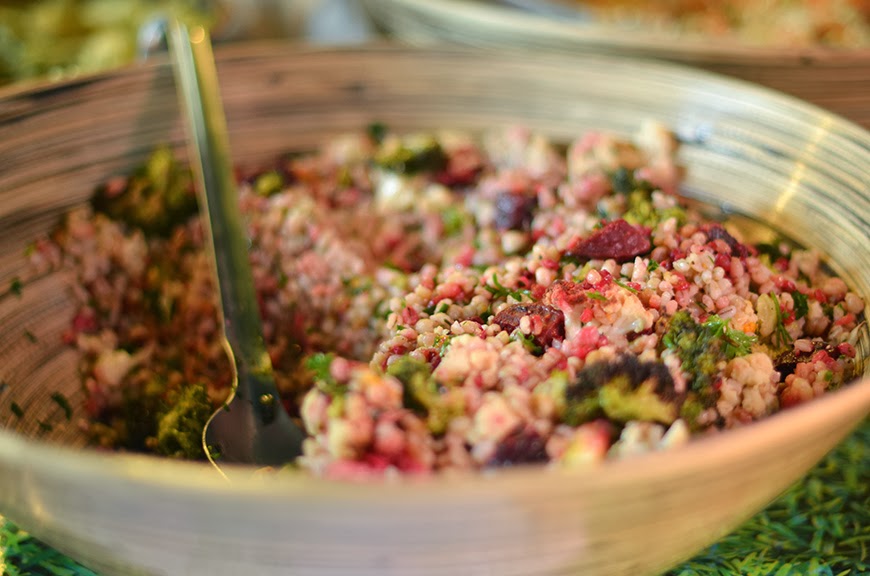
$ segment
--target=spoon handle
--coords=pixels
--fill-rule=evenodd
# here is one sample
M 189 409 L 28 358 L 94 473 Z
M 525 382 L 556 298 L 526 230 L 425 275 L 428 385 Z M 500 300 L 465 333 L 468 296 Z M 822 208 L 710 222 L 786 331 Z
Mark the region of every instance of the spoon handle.
M 184 25 L 172 19 L 167 25 L 177 83 L 182 92 L 187 113 L 191 160 L 199 179 L 200 205 L 207 213 L 203 221 L 210 240 L 218 279 L 224 334 L 236 372 L 236 395 L 258 407 L 261 420 L 267 422 L 273 417 L 277 398 L 270 358 L 265 347 L 253 279 L 248 256 L 247 235 L 242 223 L 236 186 L 231 171 L 229 143 L 210 40 L 207 31 L 199 25 L 189 32 Z

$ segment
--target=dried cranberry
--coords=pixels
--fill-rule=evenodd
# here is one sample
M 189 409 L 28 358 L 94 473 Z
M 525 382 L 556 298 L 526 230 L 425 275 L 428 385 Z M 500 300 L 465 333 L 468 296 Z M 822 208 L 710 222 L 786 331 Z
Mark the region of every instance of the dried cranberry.
M 541 319 L 543 326 L 539 334 L 533 335 L 533 340 L 535 344 L 543 348 L 551 345 L 554 340 L 563 339 L 565 335 L 564 316 L 562 311 L 547 305 L 538 303 L 523 303 L 509 306 L 501 311 L 494 317 L 492 322 L 499 325 L 505 331 L 512 332 L 518 327 L 522 318 L 526 316 L 537 316 Z
M 652 248 L 649 235 L 622 219 L 619 219 L 608 223 L 588 237 L 578 242 L 566 251 L 566 256 L 578 258 L 595 259 L 606 259 L 610 258 L 620 261 L 627 261 L 649 252 Z
M 529 429 L 519 429 L 508 436 L 499 444 L 493 457 L 488 464 L 492 466 L 506 466 L 516 464 L 522 464 L 546 462 L 548 458 L 546 450 L 546 441 L 536 431 Z
M 530 228 L 534 211 L 537 206 L 537 198 L 524 193 L 506 192 L 501 192 L 496 196 L 495 203 L 495 227 L 499 230 L 527 230 Z

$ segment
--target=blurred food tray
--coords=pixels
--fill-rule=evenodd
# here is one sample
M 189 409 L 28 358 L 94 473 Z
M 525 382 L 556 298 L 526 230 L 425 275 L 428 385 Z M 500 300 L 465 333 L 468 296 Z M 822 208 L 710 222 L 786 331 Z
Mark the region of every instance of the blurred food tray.
M 839 49 L 816 46 L 792 47 L 757 46 L 728 41 L 686 38 L 641 31 L 629 34 L 617 31 L 612 25 L 595 23 L 588 18 L 567 16 L 564 2 L 548 12 L 523 10 L 518 0 L 507 3 L 467 0 L 364 0 L 374 22 L 396 38 L 416 44 L 451 42 L 490 48 L 537 49 L 575 53 L 605 53 L 664 60 L 691 65 L 758 83 L 793 95 L 828 109 L 870 128 L 870 48 Z M 522 0 L 523 7 L 528 8 L 531 0 Z

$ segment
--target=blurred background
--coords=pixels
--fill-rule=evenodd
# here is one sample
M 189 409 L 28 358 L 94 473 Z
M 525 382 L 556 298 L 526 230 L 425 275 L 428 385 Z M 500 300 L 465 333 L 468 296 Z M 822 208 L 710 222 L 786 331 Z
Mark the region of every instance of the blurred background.
M 294 38 L 316 43 L 341 44 L 367 41 L 387 31 L 405 40 L 450 39 L 451 18 L 479 17 L 499 17 L 511 10 L 531 18 L 543 17 L 583 27 L 583 33 L 605 32 L 616 46 L 627 36 L 675 40 L 730 43 L 739 47 L 831 48 L 839 50 L 860 50 L 870 47 L 870 0 L 433 0 L 429 1 L 395 0 L 4 0 L 0 5 L 0 85 L 35 77 L 55 78 L 113 68 L 134 61 L 137 56 L 137 32 L 144 23 L 158 15 L 169 14 L 210 26 L 216 42 L 228 42 L 254 38 Z M 441 29 L 436 31 L 434 22 L 395 21 L 405 15 L 424 19 L 439 16 Z M 492 33 L 480 26 L 481 39 Z M 475 37 L 466 37 L 465 42 L 475 44 Z
M 223 43 L 247 39 L 296 38 L 319 43 L 341 44 L 371 39 L 373 28 L 357 0 L 227 0 L 205 1 L 181 0 L 4 0 L 0 5 L 0 85 L 32 78 L 56 79 L 115 68 L 134 62 L 140 55 L 136 42 L 140 29 L 152 19 L 165 15 L 176 16 L 190 23 L 202 23 L 210 27 L 216 42 Z

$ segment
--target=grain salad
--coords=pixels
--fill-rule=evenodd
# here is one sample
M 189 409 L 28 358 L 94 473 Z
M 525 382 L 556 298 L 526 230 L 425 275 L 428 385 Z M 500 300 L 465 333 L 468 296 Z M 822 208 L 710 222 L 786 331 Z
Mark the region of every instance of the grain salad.
M 750 245 L 729 222 L 706 216 L 677 195 L 683 169 L 676 162 L 678 142 L 666 128 L 650 122 L 632 139 L 592 131 L 563 146 L 527 129 L 514 127 L 479 135 L 448 131 L 396 135 L 380 125 L 329 141 L 315 153 L 289 155 L 262 169 L 238 171 L 241 207 L 251 241 L 250 255 L 267 344 L 285 406 L 309 434 L 297 464 L 315 474 L 343 478 L 469 470 L 535 463 L 575 467 L 683 445 L 692 438 L 744 425 L 832 391 L 853 377 L 858 333 L 863 324 L 864 300 L 824 266 L 819 254 L 785 240 Z M 202 459 L 201 432 L 206 419 L 229 395 L 232 378 L 220 336 L 215 287 L 189 171 L 161 148 L 135 173 L 105 182 L 89 206 L 71 213 L 51 237 L 36 240 L 30 253 L 33 267 L 64 269 L 78 305 L 64 340 L 80 354 L 79 370 L 87 398 L 83 426 L 98 447 Z

